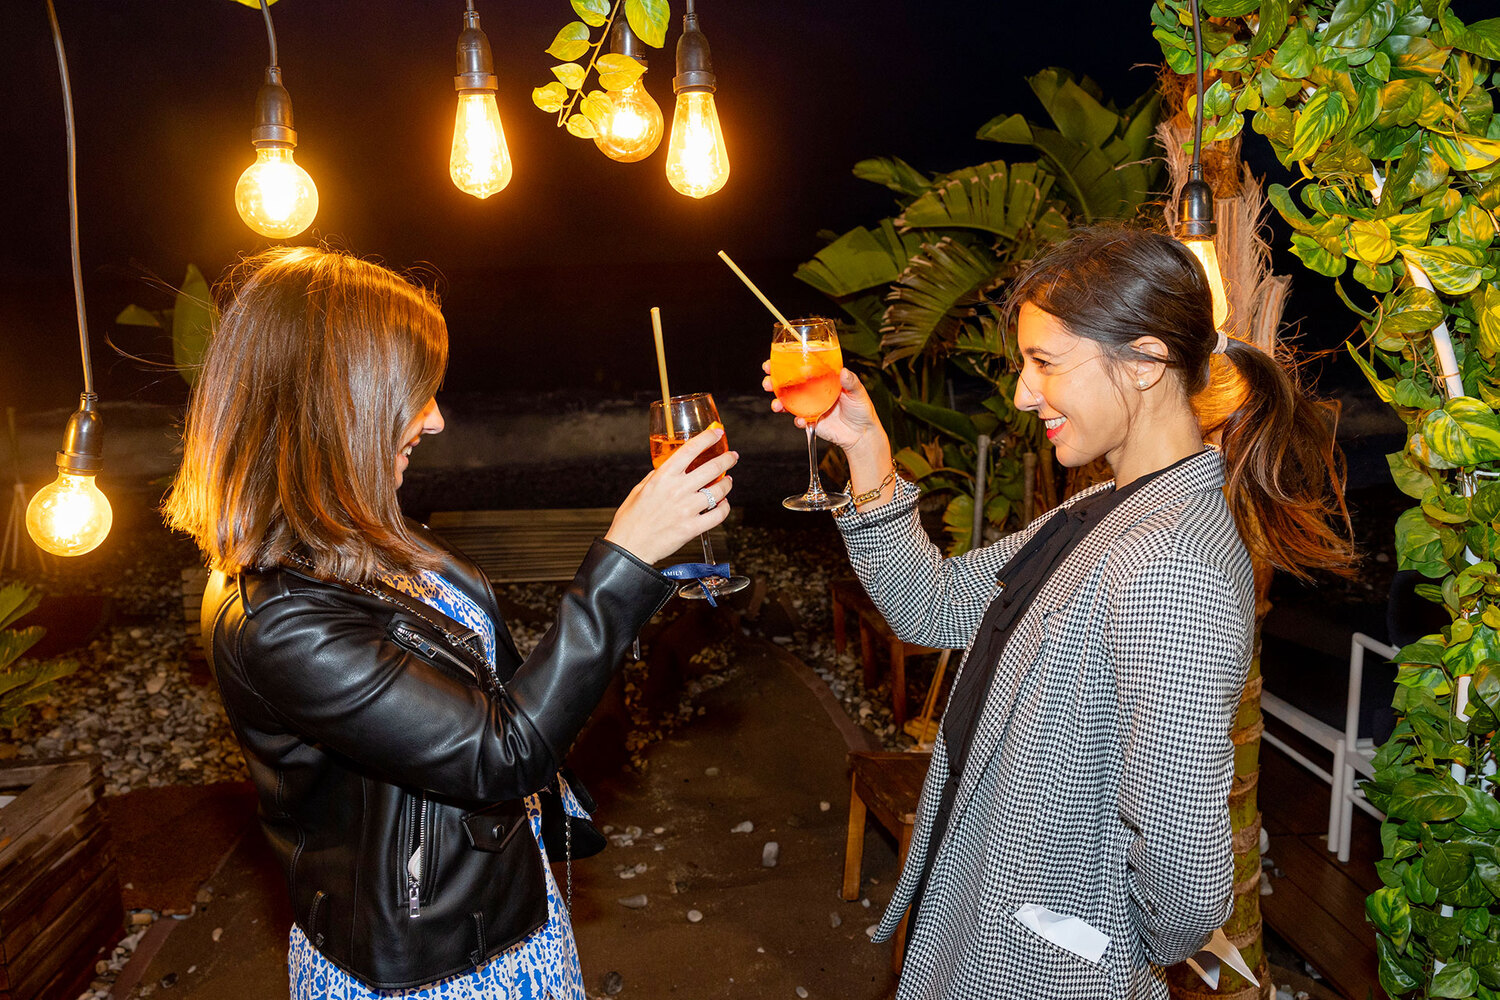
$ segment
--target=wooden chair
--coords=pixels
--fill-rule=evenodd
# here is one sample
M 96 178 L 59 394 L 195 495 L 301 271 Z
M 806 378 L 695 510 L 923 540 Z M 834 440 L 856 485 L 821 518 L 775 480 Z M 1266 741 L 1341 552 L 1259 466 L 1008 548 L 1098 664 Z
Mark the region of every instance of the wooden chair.
M 847 644 L 847 615 L 852 610 L 857 618 L 860 634 L 863 677 L 866 688 L 872 688 L 876 681 L 878 666 L 875 650 L 877 646 L 886 649 L 891 671 L 892 710 L 896 726 L 903 726 L 907 717 L 907 697 L 905 663 L 908 656 L 937 653 L 941 650 L 917 644 L 904 642 L 896 637 L 857 579 L 834 580 L 830 585 L 831 606 L 836 650 L 842 654 Z
M 852 775 L 848 830 L 842 892 L 842 899 L 853 900 L 860 897 L 861 870 L 866 820 L 870 813 L 898 839 L 898 871 L 904 866 L 911 840 L 917 805 L 931 758 L 931 753 L 877 752 L 856 751 L 849 754 Z M 894 938 L 893 969 L 899 973 L 903 956 L 908 917 L 904 915 Z

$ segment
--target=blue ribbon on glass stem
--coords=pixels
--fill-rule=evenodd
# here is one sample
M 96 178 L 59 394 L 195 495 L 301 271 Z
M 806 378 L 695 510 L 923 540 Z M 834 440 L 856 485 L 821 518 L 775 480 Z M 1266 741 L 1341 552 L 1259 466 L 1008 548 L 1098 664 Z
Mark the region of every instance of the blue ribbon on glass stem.
M 700 562 L 696 563 L 682 563 L 666 567 L 660 571 L 669 578 L 684 582 L 692 580 L 702 581 L 712 577 L 726 578 L 730 576 L 730 564 L 726 562 L 712 564 Z M 711 586 L 703 585 L 704 595 L 710 606 L 717 607 Z

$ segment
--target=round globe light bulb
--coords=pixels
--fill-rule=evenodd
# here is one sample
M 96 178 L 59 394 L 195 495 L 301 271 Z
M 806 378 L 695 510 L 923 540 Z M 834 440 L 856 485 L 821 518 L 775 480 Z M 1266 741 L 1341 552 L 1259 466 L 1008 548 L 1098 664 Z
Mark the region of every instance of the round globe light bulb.
M 310 175 L 294 161 L 291 148 L 286 146 L 257 146 L 256 161 L 241 174 L 235 190 L 236 207 L 243 221 L 254 231 L 268 237 L 282 239 L 293 237 L 306 230 L 316 216 L 319 202 L 317 189 Z
M 730 166 L 712 92 L 699 90 L 684 92 L 677 95 L 666 163 L 666 174 L 671 186 L 680 193 L 695 198 L 702 198 L 721 190 L 729 177 Z
M 112 523 L 112 510 L 108 500 L 98 488 L 93 474 L 76 473 L 60 470 L 56 479 L 37 493 L 29 502 L 26 513 L 27 531 L 38 546 L 49 553 L 60 556 L 78 556 L 93 550 L 106 538 Z
M 458 103 L 450 160 L 450 176 L 459 189 L 482 200 L 505 188 L 512 178 L 513 166 L 493 91 L 460 92 Z
M 620 162 L 635 162 L 650 156 L 660 144 L 664 129 L 664 119 L 660 107 L 638 79 L 629 86 L 609 95 L 610 109 L 604 119 L 595 139 L 596 146 L 610 158 Z

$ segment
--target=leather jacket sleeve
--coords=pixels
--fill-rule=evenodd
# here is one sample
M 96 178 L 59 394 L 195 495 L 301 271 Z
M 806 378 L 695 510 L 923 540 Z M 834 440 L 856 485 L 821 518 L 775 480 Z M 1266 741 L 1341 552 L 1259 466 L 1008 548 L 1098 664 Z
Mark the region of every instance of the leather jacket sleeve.
M 489 802 L 520 797 L 540 789 L 562 764 L 564 755 L 602 696 L 633 636 L 673 593 L 671 582 L 621 548 L 597 540 L 564 594 L 555 624 L 505 685 L 475 682 L 452 665 L 438 666 L 391 640 L 383 621 L 324 588 L 310 588 L 269 600 L 246 614 L 232 637 L 215 629 L 219 642 L 232 641 L 236 648 L 215 651 L 221 666 L 232 665 L 260 714 L 272 717 L 300 740 L 345 757 L 382 780 L 459 801 Z

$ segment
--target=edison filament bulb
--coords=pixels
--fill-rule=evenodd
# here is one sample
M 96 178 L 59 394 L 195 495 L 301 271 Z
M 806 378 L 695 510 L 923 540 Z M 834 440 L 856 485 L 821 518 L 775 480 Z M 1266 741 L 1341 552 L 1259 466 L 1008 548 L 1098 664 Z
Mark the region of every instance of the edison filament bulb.
M 1189 250 L 1200 263 L 1206 275 L 1212 296 L 1214 329 L 1221 329 L 1228 317 L 1229 310 L 1224 284 L 1217 256 L 1215 241 L 1211 238 L 1182 239 L 1183 246 Z
M 677 94 L 666 166 L 667 177 L 671 186 L 681 194 L 700 199 L 719 191 L 729 178 L 730 166 L 712 92 L 697 90 Z
M 112 510 L 108 500 L 95 484 L 95 475 L 60 470 L 56 479 L 33 496 L 26 510 L 26 526 L 31 537 L 41 549 L 58 556 L 78 556 L 93 550 L 105 539 L 112 525 Z
M 235 190 L 235 203 L 242 220 L 254 231 L 270 238 L 284 239 L 298 235 L 310 226 L 318 211 L 318 192 L 310 174 L 294 161 L 292 149 L 286 146 L 257 146 L 255 162 L 241 174 Z
M 494 91 L 460 92 L 450 159 L 450 174 L 456 187 L 482 200 L 505 188 L 512 178 L 513 168 L 494 93 Z
M 643 85 L 643 78 L 639 78 L 629 86 L 610 94 L 610 109 L 595 139 L 596 146 L 614 161 L 635 162 L 650 156 L 660 144 L 664 129 L 664 119 L 660 107 Z

